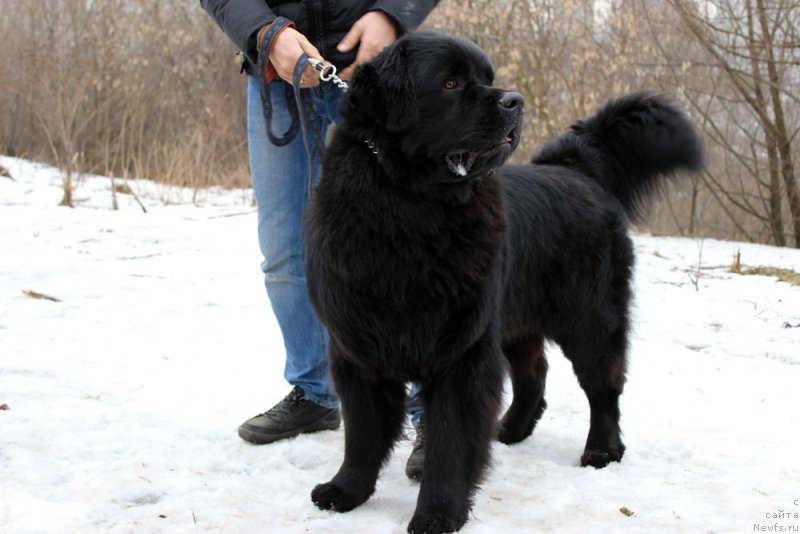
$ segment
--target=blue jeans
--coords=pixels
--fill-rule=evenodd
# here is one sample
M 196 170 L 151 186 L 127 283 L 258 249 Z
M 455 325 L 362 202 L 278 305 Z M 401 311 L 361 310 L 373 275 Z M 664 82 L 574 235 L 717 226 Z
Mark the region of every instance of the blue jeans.
M 308 196 L 307 185 L 308 160 L 301 132 L 291 143 L 282 147 L 276 146 L 268 139 L 257 78 L 249 77 L 247 123 L 250 166 L 254 192 L 258 209 L 258 239 L 264 259 L 261 265 L 270 302 L 283 336 L 286 355 L 284 377 L 290 384 L 301 387 L 309 400 L 326 407 L 338 407 L 338 401 L 327 373 L 327 333 L 317 318 L 308 299 L 304 269 L 303 216 Z M 323 140 L 329 125 L 337 121 L 340 89 L 332 84 L 324 84 L 312 90 L 317 110 L 323 120 Z M 290 127 L 291 119 L 285 99 L 283 80 L 275 80 L 270 85 L 272 104 L 272 132 L 280 137 Z M 320 166 L 317 161 L 313 170 L 313 184 L 319 178 Z
M 290 384 L 301 387 L 309 400 L 325 407 L 337 407 L 338 403 L 327 370 L 327 333 L 317 318 L 309 302 L 304 271 L 303 216 L 308 196 L 307 186 L 308 158 L 301 133 L 288 145 L 278 148 L 268 139 L 257 78 L 248 77 L 248 139 L 251 175 L 258 211 L 258 231 L 259 243 L 264 259 L 261 265 L 270 302 L 283 336 L 286 355 L 284 377 Z M 333 84 L 324 83 L 313 90 L 316 108 L 323 121 L 323 140 L 329 125 L 338 121 L 338 104 L 342 91 Z M 280 137 L 290 127 L 291 119 L 285 99 L 284 82 L 277 79 L 270 84 L 272 104 L 272 131 Z M 418 388 L 412 385 L 410 411 L 414 424 L 420 420 L 422 409 L 417 397 Z M 313 169 L 312 184 L 316 183 L 320 173 L 320 165 L 317 161 Z

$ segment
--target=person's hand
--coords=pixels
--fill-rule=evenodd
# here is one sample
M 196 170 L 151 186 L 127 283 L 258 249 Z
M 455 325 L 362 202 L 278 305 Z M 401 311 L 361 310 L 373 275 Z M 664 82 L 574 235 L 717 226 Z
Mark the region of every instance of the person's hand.
M 293 73 L 297 61 L 302 54 L 306 54 L 310 58 L 322 60 L 321 54 L 308 40 L 304 35 L 292 28 L 285 28 L 277 36 L 269 55 L 269 59 L 279 77 L 290 84 L 293 84 Z M 319 85 L 319 78 L 313 68 L 307 66 L 302 77 L 300 87 L 305 88 Z
M 362 16 L 353 26 L 336 48 L 341 52 L 347 52 L 359 45 L 358 52 L 354 63 L 343 69 L 339 75 L 343 79 L 349 79 L 356 66 L 372 59 L 387 46 L 397 39 L 396 28 L 387 15 L 379 11 L 371 11 Z

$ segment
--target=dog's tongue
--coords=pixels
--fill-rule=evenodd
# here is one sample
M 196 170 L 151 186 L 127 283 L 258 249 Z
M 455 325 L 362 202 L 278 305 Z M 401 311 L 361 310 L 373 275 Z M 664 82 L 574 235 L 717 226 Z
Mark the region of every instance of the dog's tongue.
M 470 170 L 476 158 L 476 153 L 468 151 L 461 151 L 459 152 L 452 152 L 446 155 L 445 159 L 448 165 L 449 170 L 456 175 L 462 177 L 466 176 Z

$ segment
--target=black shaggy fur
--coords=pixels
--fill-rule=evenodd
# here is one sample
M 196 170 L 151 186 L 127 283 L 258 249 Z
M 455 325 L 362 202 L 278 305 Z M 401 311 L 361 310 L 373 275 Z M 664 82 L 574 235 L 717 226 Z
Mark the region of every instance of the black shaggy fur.
M 363 503 L 373 492 L 379 471 L 401 433 L 406 381 L 421 383 L 426 437 L 424 473 L 410 533 L 458 531 L 467 519 L 473 496 L 489 462 L 490 440 L 515 443 L 530 435 L 545 408 L 544 394 L 547 366 L 542 345 L 547 338 L 561 345 L 591 403 L 591 424 L 581 464 L 599 467 L 621 459 L 625 449 L 620 437 L 618 400 L 625 380 L 633 251 L 627 232 L 629 219 L 672 171 L 701 167 L 699 142 L 688 120 L 662 97 L 638 93 L 613 101 L 545 146 L 530 165 L 500 166 L 517 145 L 522 103 L 520 95 L 492 87 L 493 70 L 486 56 L 470 42 L 428 33 L 409 34 L 357 71 L 342 107 L 343 120 L 328 149 L 322 177 L 309 209 L 307 231 L 307 274 L 311 301 L 330 334 L 330 365 L 345 419 L 345 459 L 334 479 L 313 489 L 312 498 L 319 508 L 347 511 Z M 506 359 L 510 364 L 514 398 L 497 427 Z

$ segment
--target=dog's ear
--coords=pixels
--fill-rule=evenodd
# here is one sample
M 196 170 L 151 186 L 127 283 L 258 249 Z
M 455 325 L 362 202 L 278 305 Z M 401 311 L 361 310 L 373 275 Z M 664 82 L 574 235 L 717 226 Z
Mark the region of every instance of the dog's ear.
M 406 43 L 401 41 L 386 49 L 371 62 L 362 65 L 357 68 L 352 79 L 348 93 L 353 106 L 363 111 L 376 122 L 390 131 L 401 131 L 410 128 L 417 121 L 417 111 L 415 100 L 413 80 L 410 75 L 408 65 Z
M 410 71 L 408 46 L 406 41 L 401 41 L 388 48 L 376 58 L 373 64 L 378 72 L 386 106 L 386 128 L 391 131 L 401 131 L 412 127 L 417 121 L 417 109 L 415 99 L 415 90 L 414 81 Z
M 355 111 L 357 116 L 363 113 L 367 115 L 369 119 L 380 124 L 385 124 L 386 108 L 378 74 L 374 66 L 369 63 L 358 65 L 350 81 L 347 96 L 349 107 Z

